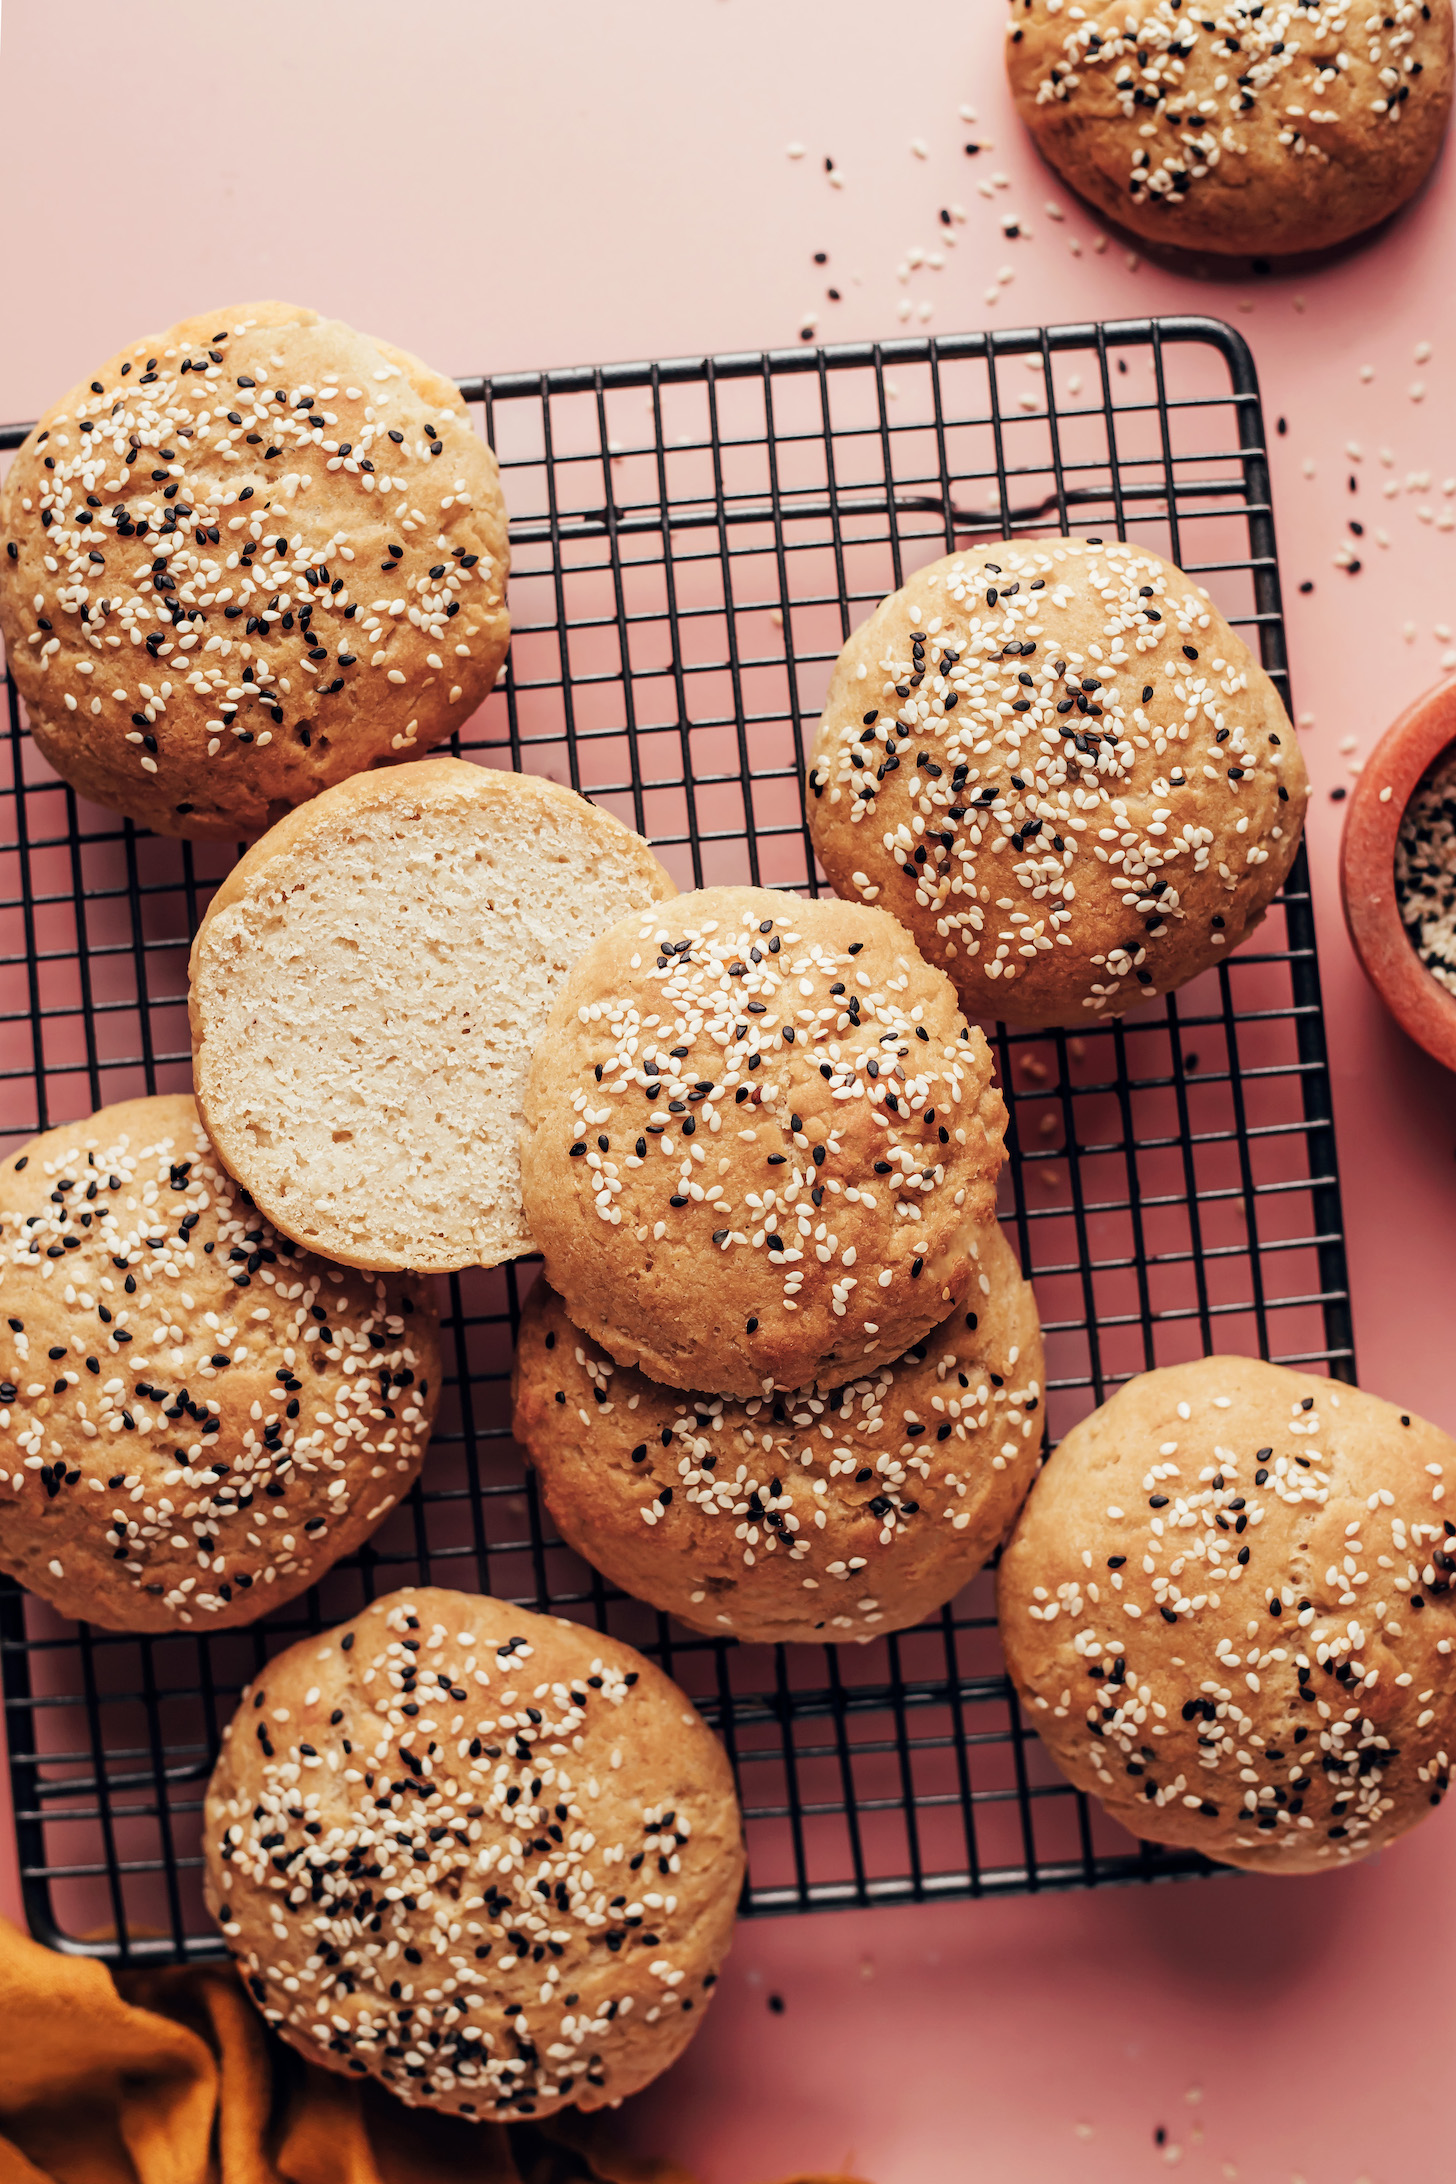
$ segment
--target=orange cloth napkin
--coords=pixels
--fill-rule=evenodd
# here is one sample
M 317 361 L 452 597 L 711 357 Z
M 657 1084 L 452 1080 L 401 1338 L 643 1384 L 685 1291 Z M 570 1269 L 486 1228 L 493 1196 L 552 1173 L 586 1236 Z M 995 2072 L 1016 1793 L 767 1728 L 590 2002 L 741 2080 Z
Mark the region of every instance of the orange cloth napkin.
M 404 2107 L 371 2081 L 345 2080 L 309 2064 L 269 2033 L 228 1966 L 122 1971 L 48 1950 L 0 1920 L 0 2184 L 696 2184 L 683 2167 L 623 2152 L 608 2119 L 567 2111 L 539 2125 L 475 2124 Z M 848 2177 L 800 2177 L 785 2184 L 854 2184 Z

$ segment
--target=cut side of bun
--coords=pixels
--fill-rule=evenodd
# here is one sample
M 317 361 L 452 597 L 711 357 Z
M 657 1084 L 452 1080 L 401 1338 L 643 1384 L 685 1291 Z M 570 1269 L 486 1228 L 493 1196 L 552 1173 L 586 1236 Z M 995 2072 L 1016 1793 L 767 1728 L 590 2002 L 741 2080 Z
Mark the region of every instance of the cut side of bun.
M 280 1230 L 313 1250 L 359 1268 L 440 1271 L 500 1263 L 532 1249 L 522 1210 L 518 1145 L 526 1070 L 558 986 L 587 944 L 626 913 L 674 895 L 675 886 L 646 843 L 609 815 L 553 782 L 449 759 L 408 764 L 345 782 L 281 821 L 244 857 L 214 897 L 192 948 L 190 1004 L 197 1103 L 221 1161 Z

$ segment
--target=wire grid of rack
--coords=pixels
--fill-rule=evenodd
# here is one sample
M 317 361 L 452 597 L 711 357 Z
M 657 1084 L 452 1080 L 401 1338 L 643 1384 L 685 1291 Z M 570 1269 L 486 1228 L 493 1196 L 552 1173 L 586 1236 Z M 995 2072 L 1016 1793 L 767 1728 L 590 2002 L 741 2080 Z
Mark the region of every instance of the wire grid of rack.
M 1219 322 L 1179 318 L 523 374 L 462 382 L 500 458 L 512 525 L 514 639 L 507 674 L 456 746 L 483 763 L 549 773 L 647 833 L 682 886 L 738 881 L 817 889 L 800 792 L 807 736 L 842 638 L 911 568 L 973 537 L 1101 529 L 1158 547 L 1203 582 L 1288 693 L 1262 413 L 1248 347 Z M 131 1960 L 220 1953 L 200 1898 L 200 1805 L 220 1726 L 264 1657 L 402 1583 L 439 1582 L 590 1620 L 639 1645 L 679 1678 L 724 1736 L 738 1772 L 751 1854 L 745 1909 L 778 1911 L 1160 1878 L 1206 1870 L 1199 1859 L 1134 1844 L 1056 1775 L 1020 1718 L 998 1651 L 987 1576 L 920 1628 L 861 1647 L 752 1648 L 694 1636 L 612 1590 L 556 1541 L 509 1436 L 507 1384 L 518 1303 L 534 1272 L 528 1263 L 448 1281 L 449 1388 L 420 1488 L 366 1549 L 303 1600 L 248 1631 L 138 1639 L 71 1624 L 0 1580 L 0 1660 L 22 1883 L 32 1931 L 60 1947 Z M 1308 878 L 1302 852 L 1283 897 L 1251 944 L 1181 993 L 1077 1034 L 993 1035 L 1011 1120 L 1003 1216 L 1036 1288 L 1048 1342 L 1048 1422 L 1052 1439 L 1132 1372 L 1222 1347 L 1353 1376 L 1342 1227 Z M 152 838 L 74 799 L 30 747 L 12 689 L 0 800 L 0 1130 L 5 1144 L 109 1101 L 188 1086 L 186 947 L 229 854 Z

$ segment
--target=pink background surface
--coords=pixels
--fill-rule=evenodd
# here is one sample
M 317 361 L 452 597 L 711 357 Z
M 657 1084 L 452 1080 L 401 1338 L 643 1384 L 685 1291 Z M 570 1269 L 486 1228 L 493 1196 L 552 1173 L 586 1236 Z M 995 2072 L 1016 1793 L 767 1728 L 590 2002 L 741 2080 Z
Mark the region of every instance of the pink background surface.
M 1335 888 L 1340 786 L 1395 713 L 1441 674 L 1456 622 L 1456 376 L 1456 159 L 1391 230 L 1338 264 L 1292 276 L 1201 281 L 1127 260 L 1030 153 L 1002 88 L 1000 0 L 923 0 L 911 11 L 850 0 L 646 0 L 502 7 L 493 0 L 183 10 L 171 0 L 10 0 L 0 54 L 10 310 L 0 365 L 0 414 L 24 419 L 115 346 L 194 310 L 274 292 L 357 321 L 458 372 L 791 343 L 811 319 L 821 340 L 857 337 L 933 331 L 1197 309 L 1231 319 L 1254 346 L 1268 415 L 1289 419 L 1273 465 L 1297 712 L 1317 789 L 1309 821 L 1362 1381 L 1456 1428 L 1456 1106 L 1452 1082 L 1388 1021 L 1353 964 Z M 697 2164 L 712 2184 L 846 2162 L 878 2184 L 966 2177 L 985 2184 L 1096 2184 L 1163 2172 L 1271 2184 L 1368 2184 L 1438 2173 L 1456 2014 L 1447 1943 L 1456 1909 L 1456 1812 L 1449 1808 L 1392 1855 L 1349 1875 L 754 1922 L 743 1928 L 704 2037 L 634 2114 L 640 2142 Z M 0 1905 L 15 1910 L 14 1872 L 0 1869 Z M 946 258 L 896 276 L 914 249 Z M 939 208 L 963 207 L 947 249 Z

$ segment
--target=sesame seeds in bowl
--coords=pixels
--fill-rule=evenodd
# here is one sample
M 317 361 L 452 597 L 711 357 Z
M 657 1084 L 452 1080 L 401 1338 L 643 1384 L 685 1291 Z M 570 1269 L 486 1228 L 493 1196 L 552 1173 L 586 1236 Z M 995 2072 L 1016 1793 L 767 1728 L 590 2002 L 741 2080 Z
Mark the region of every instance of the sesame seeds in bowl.
M 1347 926 L 1358 958 L 1369 981 L 1408 1036 L 1449 1069 L 1456 1070 L 1456 939 L 1456 846 L 1456 682 L 1438 684 L 1401 715 L 1378 744 L 1351 791 L 1341 844 L 1340 881 Z
M 1416 953 L 1430 975 L 1456 996 L 1456 748 L 1444 753 L 1420 784 L 1404 812 L 1397 840 L 1395 863 L 1396 894 L 1402 920 Z

